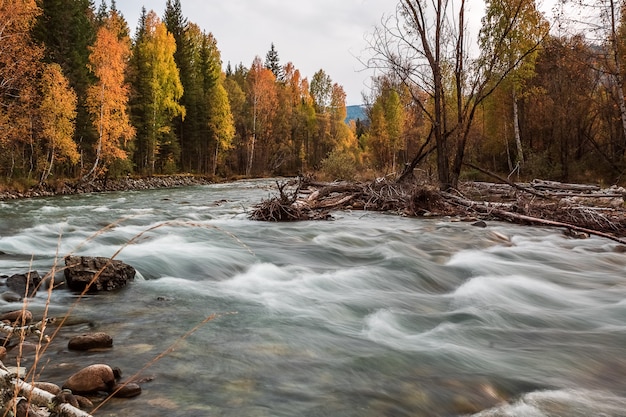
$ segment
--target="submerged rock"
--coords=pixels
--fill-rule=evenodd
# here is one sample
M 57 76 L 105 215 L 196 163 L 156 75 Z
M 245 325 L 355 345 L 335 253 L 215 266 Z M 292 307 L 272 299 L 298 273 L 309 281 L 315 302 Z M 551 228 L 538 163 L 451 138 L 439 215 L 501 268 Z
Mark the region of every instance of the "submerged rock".
M 89 292 L 106 291 L 116 290 L 125 286 L 134 279 L 136 272 L 133 267 L 121 261 L 103 257 L 73 256 L 67 256 L 65 259 L 66 268 L 64 272 L 66 281 L 69 288 L 76 291 L 83 291 L 87 288 Z
M 17 310 L 8 312 L 0 314 L 0 321 L 7 321 L 13 323 L 17 322 L 20 326 L 22 323 L 27 324 L 31 322 L 33 317 L 32 313 L 28 310 Z
M 31 271 L 25 274 L 16 274 L 9 277 L 6 282 L 7 287 L 11 290 L 16 293 L 20 296 L 27 297 L 33 297 L 36 295 L 37 291 L 42 279 L 37 271 Z
M 136 383 L 130 382 L 128 383 L 115 385 L 113 389 L 113 396 L 120 398 L 131 398 L 140 395 L 142 391 L 141 387 Z
M 68 349 L 72 350 L 85 351 L 92 349 L 112 348 L 113 344 L 113 340 L 111 336 L 106 333 L 102 332 L 95 333 L 90 333 L 72 337 L 68 343 Z
M 23 297 L 16 293 L 11 291 L 7 291 L 0 294 L 0 298 L 5 301 L 8 302 L 21 302 L 23 299 Z

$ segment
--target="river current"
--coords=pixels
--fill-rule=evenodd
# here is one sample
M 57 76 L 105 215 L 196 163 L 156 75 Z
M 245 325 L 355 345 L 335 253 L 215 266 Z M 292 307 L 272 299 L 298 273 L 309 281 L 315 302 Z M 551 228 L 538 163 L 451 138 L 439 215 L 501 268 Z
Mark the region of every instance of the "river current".
M 67 328 L 54 339 L 40 364 L 41 379 L 60 384 L 79 368 L 96 362 L 119 366 L 127 378 L 149 364 L 139 378 L 148 378 L 139 397 L 108 402 L 95 414 L 105 416 L 372 416 L 504 416 L 527 417 L 560 416 L 626 416 L 626 255 L 617 243 L 599 238 L 572 240 L 556 229 L 525 227 L 493 222 L 482 228 L 444 218 L 419 219 L 362 211 L 332 213 L 335 220 L 276 224 L 247 220 L 250 207 L 273 194 L 271 181 L 244 181 L 174 189 L 67 196 L 0 202 L 0 276 L 36 270 L 42 275 L 69 253 L 93 256 L 113 256 L 137 268 L 137 280 L 118 292 L 89 295 L 75 303 L 76 295 L 62 288 L 52 291 L 49 315 L 63 317 L 72 308 Z M 67 351 L 68 337 L 90 331 L 105 331 L 114 338 L 114 349 L 84 353 Z M 36 316 L 45 309 L 47 294 L 41 290 L 27 305 Z M 184 340 L 180 337 L 212 314 L 218 315 Z M 20 308 L 20 304 L 1 302 L 2 311 Z M 157 361 L 150 362 L 173 345 L 173 349 Z

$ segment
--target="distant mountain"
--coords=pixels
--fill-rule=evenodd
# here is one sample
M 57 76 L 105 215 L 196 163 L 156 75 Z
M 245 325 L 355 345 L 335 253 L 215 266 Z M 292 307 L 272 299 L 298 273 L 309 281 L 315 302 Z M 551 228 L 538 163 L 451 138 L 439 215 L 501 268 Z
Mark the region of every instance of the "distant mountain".
M 345 122 L 348 123 L 352 120 L 360 119 L 360 120 L 364 121 L 368 118 L 365 112 L 365 106 L 361 105 L 351 105 L 353 106 L 348 106 L 346 107 L 347 111 L 347 116 Z

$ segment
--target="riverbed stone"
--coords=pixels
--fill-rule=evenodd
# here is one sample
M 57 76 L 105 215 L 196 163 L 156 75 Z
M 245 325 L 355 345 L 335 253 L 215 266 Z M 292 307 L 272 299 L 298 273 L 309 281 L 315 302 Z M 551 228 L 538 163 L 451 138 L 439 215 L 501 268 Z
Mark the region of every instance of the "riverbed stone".
M 60 393 L 55 396 L 54 403 L 57 404 L 63 404 L 67 403 L 76 408 L 80 408 L 78 401 L 72 391 L 68 389 L 63 389 Z
M 62 388 L 71 390 L 74 393 L 83 394 L 96 393 L 101 391 L 110 392 L 115 385 L 115 375 L 113 370 L 109 365 L 103 364 L 94 364 L 82 369 L 69 377 L 67 381 L 63 384 Z
M 142 391 L 141 387 L 136 383 L 130 382 L 131 383 L 119 384 L 113 387 L 113 396 L 120 398 L 131 398 L 140 395 Z
M 36 295 L 37 291 L 42 279 L 37 271 L 31 271 L 24 274 L 16 274 L 9 277 L 6 282 L 7 287 L 12 291 L 16 293 L 21 296 L 28 297 L 33 297 Z
M 128 283 L 134 279 L 136 272 L 133 267 L 121 261 L 103 257 L 75 256 L 66 256 L 65 261 L 66 268 L 64 272 L 67 284 L 70 289 L 83 292 L 87 287 L 89 292 L 110 291 L 125 287 Z
M 38 381 L 33 384 L 36 388 L 37 388 L 45 391 L 54 395 L 58 395 L 62 391 L 60 387 L 56 384 L 48 382 Z
M 0 321 L 7 321 L 13 323 L 17 323 L 21 325 L 21 323 L 27 324 L 31 322 L 33 317 L 32 313 L 28 310 L 15 310 L 4 313 L 0 314 Z
M 95 333 L 91 333 L 75 336 L 70 339 L 68 343 L 68 349 L 73 350 L 81 351 L 85 351 L 93 349 L 97 349 L 110 348 L 113 346 L 113 340 L 111 336 L 106 333 L 102 332 L 97 332 Z
M 0 298 L 5 301 L 10 303 L 13 302 L 21 302 L 23 299 L 23 297 L 16 293 L 11 291 L 6 291 L 1 294 L 0 293 Z

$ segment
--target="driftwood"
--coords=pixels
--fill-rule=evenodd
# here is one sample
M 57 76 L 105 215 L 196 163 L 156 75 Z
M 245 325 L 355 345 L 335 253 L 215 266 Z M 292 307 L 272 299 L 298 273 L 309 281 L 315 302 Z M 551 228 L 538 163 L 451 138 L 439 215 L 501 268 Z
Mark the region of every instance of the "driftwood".
M 7 334 L 10 338 L 13 334 L 17 334 L 21 336 L 25 336 L 33 334 L 40 337 L 42 336 L 42 332 L 47 324 L 53 323 L 56 320 L 53 318 L 48 318 L 32 325 L 18 326 L 12 326 L 4 322 L 0 322 L 0 332 Z M 49 342 L 48 336 L 44 336 L 44 341 Z
M 626 240 L 607 233 L 586 227 L 579 226 L 574 224 L 557 221 L 535 217 L 503 210 L 488 203 L 472 201 L 449 193 L 444 193 L 444 196 L 448 199 L 463 207 L 475 210 L 481 214 L 492 216 L 505 220 L 537 225 L 542 225 L 554 227 L 559 227 L 590 235 L 594 235 L 613 240 L 622 244 L 626 244 Z
M 502 183 L 470 182 L 462 184 L 456 194 L 440 192 L 436 187 L 394 182 L 382 179 L 368 183 L 323 183 L 301 180 L 278 184 L 279 195 L 259 203 L 249 215 L 251 219 L 267 221 L 289 221 L 331 219 L 330 210 L 342 210 L 347 209 L 377 211 L 389 211 L 408 216 L 452 216 L 460 218 L 496 219 L 510 222 L 564 228 L 568 235 L 579 238 L 594 234 L 626 245 L 626 208 L 623 203 L 626 192 L 623 188 L 613 187 L 607 191 L 595 186 L 556 183 L 536 180 L 526 184 L 514 184 L 506 180 Z M 541 191 L 534 189 L 536 184 Z
M 49 410 L 50 412 L 60 416 L 69 417 L 92 417 L 91 414 L 85 412 L 67 403 L 58 404 L 55 395 L 35 387 L 28 383 L 23 381 L 14 375 L 5 368 L 0 365 L 0 379 L 2 386 L 2 390 L 10 390 L 11 393 L 17 393 L 23 397 L 27 402 L 36 406 L 43 407 Z

